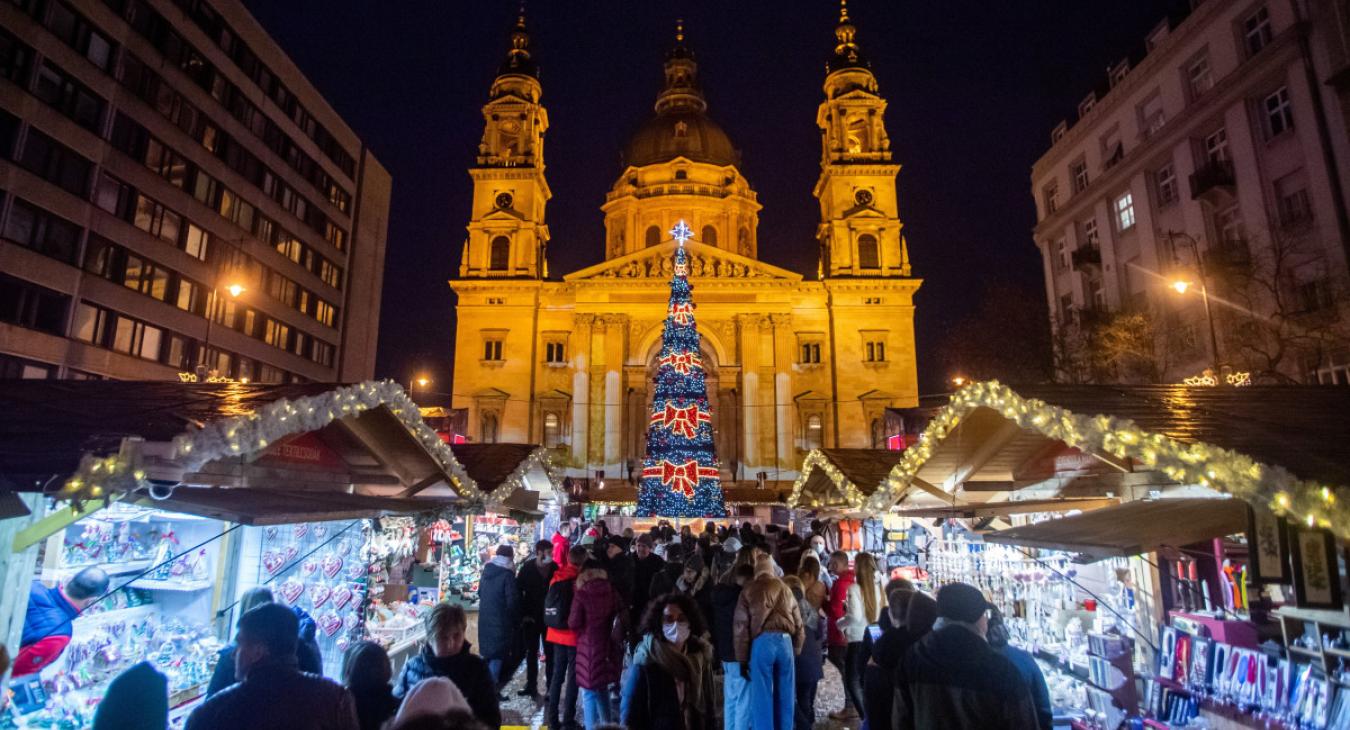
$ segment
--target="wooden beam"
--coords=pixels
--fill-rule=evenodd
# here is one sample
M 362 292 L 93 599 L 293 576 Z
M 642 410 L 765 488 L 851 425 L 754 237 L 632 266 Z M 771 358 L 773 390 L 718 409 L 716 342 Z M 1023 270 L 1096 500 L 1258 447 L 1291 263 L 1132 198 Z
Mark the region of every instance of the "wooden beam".
M 1112 455 L 1099 452 L 1091 452 L 1090 455 L 1105 464 L 1123 473 L 1133 473 L 1132 461 L 1128 458 L 1123 459 Z
M 979 446 L 966 462 L 944 481 L 944 485 L 949 487 L 953 491 L 979 472 L 991 460 L 1010 442 L 1022 432 L 1021 427 L 1014 421 L 1005 419 L 991 436 Z M 946 442 L 950 443 L 955 440 L 949 437 Z
M 944 490 L 941 488 L 917 477 L 912 477 L 910 481 L 912 485 L 929 494 L 945 502 L 954 506 L 964 506 L 965 502 L 959 499 L 953 494 Z
M 419 481 L 401 492 L 399 497 L 412 497 L 424 490 L 432 486 L 438 482 L 445 481 L 444 475 L 438 472 L 436 472 Z
M 86 516 L 103 509 L 112 503 L 121 499 L 123 495 L 118 494 L 109 497 L 106 502 L 102 500 L 88 500 L 77 510 L 70 505 L 48 515 L 17 532 L 14 537 L 12 548 L 16 554 L 38 543 Z

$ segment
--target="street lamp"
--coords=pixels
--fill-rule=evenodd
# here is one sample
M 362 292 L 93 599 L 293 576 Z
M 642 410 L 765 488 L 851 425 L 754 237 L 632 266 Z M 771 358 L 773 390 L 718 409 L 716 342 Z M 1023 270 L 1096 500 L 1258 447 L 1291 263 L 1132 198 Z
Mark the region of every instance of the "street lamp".
M 1168 231 L 1167 236 L 1174 246 L 1179 239 L 1191 248 L 1195 262 L 1196 270 L 1199 281 L 1199 286 L 1209 333 L 1211 361 L 1214 374 L 1216 378 L 1221 378 L 1220 357 L 1215 324 L 1210 303 L 1202 255 L 1195 238 L 1188 234 L 1182 232 Z M 1193 284 L 1184 280 L 1176 280 L 1170 283 L 1171 288 L 1180 294 L 1186 294 Z
M 418 387 L 425 389 L 433 382 L 427 375 L 418 375 L 410 384 L 410 390 L 414 390 Z
M 210 354 L 210 343 L 215 309 L 219 306 L 221 287 L 218 282 L 213 288 L 207 310 L 207 326 L 204 343 L 195 370 L 198 382 L 204 382 L 210 375 L 210 370 L 207 366 L 206 359 Z M 248 289 L 240 283 L 234 282 L 223 287 L 224 291 L 233 299 L 237 299 Z M 246 378 L 243 382 L 247 382 Z
M 967 378 L 963 376 L 958 375 L 952 377 L 950 381 L 953 386 L 959 388 L 963 386 L 967 382 Z

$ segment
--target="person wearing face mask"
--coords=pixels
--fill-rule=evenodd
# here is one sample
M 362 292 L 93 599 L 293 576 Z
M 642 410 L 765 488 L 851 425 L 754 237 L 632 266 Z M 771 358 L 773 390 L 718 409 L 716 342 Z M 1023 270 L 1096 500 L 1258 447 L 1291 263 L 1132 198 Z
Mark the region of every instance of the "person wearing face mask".
M 810 539 L 808 549 L 809 554 L 814 555 L 817 561 L 818 571 L 817 579 L 828 589 L 832 588 L 834 577 L 832 573 L 827 569 L 830 556 L 823 535 L 813 534 Z
M 713 648 L 700 637 L 705 633 L 704 620 L 692 598 L 678 594 L 665 594 L 652 600 L 642 622 L 641 638 L 625 683 L 621 704 L 622 723 L 627 727 L 648 730 L 705 730 L 715 724 Z

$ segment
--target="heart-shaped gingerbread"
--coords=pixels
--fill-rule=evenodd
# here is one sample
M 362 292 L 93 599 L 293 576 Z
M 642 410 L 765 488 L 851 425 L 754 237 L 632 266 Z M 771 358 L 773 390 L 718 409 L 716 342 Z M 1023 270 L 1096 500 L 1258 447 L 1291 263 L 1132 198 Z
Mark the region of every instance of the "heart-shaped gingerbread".
M 333 553 L 329 553 L 323 558 L 322 563 L 323 574 L 330 579 L 334 578 L 342 569 L 344 562 L 342 558 Z
M 279 587 L 278 592 L 285 603 L 289 605 L 294 605 L 295 603 L 305 591 L 305 585 L 298 580 L 293 578 L 287 580 Z
M 327 524 L 319 524 L 314 527 L 314 531 L 316 538 L 321 540 L 325 538 L 328 532 L 328 528 Z
M 340 554 L 344 556 L 344 557 L 350 555 L 352 549 L 352 545 L 350 542 L 343 540 L 339 545 L 338 549 Z
M 366 577 L 366 566 L 357 561 L 354 561 L 346 567 L 346 575 L 348 579 L 355 581 L 360 580 Z
M 332 593 L 331 588 L 324 584 L 315 584 L 310 589 L 309 593 L 313 609 L 317 610 L 325 604 L 329 599 Z
M 262 558 L 263 566 L 269 575 L 275 576 L 285 564 L 285 559 L 284 555 L 278 552 L 269 550 L 264 553 Z
M 319 564 L 313 559 L 307 559 L 301 563 L 300 568 L 302 575 L 307 578 L 313 576 L 319 568 Z
M 350 645 L 350 640 L 346 637 L 341 637 L 334 643 L 340 652 L 345 652 Z
M 295 539 L 303 539 L 310 529 L 308 523 L 301 523 L 293 526 L 293 532 Z
M 332 637 L 343 627 L 343 620 L 335 613 L 330 611 L 321 615 L 317 620 L 319 628 L 324 631 L 327 636 Z
M 357 614 L 354 611 L 346 615 L 343 623 L 347 630 L 350 631 L 355 629 L 359 621 Z
M 340 610 L 346 606 L 353 596 L 353 591 L 346 585 L 341 585 L 333 590 L 331 598 L 333 603 L 334 608 Z
M 289 563 L 295 559 L 298 555 L 298 547 L 292 545 L 285 548 L 284 554 L 285 562 Z

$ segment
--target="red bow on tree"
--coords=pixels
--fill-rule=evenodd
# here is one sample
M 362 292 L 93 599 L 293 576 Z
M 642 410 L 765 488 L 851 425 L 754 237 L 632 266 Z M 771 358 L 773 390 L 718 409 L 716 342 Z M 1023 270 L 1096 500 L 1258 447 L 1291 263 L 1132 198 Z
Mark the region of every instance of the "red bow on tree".
M 653 414 L 650 420 L 650 424 L 660 424 L 671 430 L 674 434 L 690 439 L 694 438 L 699 423 L 711 423 L 711 413 L 699 407 L 697 403 L 681 408 L 666 402 L 663 412 Z
M 692 368 L 701 367 L 701 359 L 699 355 L 691 352 L 692 353 L 673 353 L 663 357 L 658 360 L 658 365 L 668 365 L 672 367 L 679 373 L 683 375 L 688 375 Z
M 670 487 L 674 491 L 681 492 L 686 499 L 693 497 L 698 480 L 702 478 L 717 478 L 720 472 L 714 467 L 699 466 L 697 460 L 690 460 L 682 464 L 674 464 L 667 460 L 663 460 L 658 464 L 644 467 L 643 478 L 655 477 L 660 479 L 663 485 Z
M 674 319 L 675 323 L 682 326 L 686 326 L 692 323 L 693 319 L 693 307 L 691 303 L 683 302 L 670 305 L 670 314 Z

